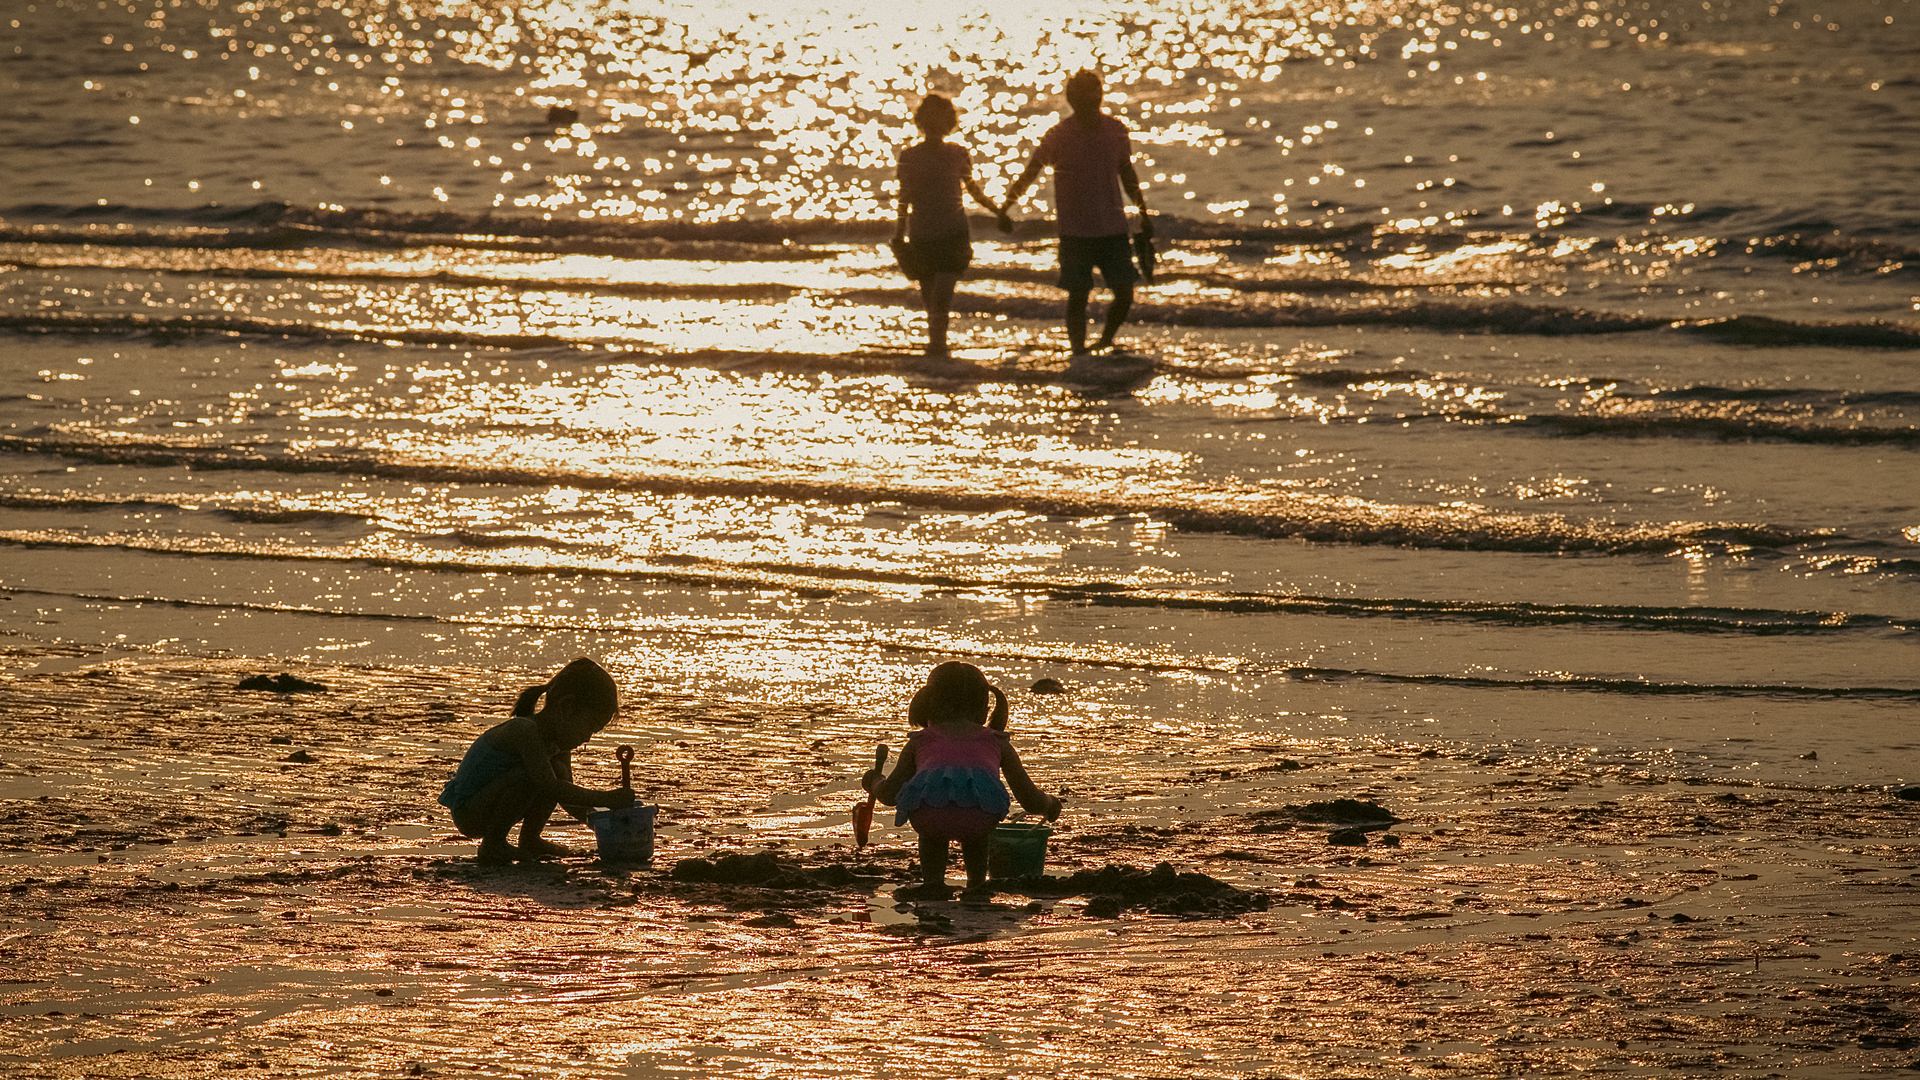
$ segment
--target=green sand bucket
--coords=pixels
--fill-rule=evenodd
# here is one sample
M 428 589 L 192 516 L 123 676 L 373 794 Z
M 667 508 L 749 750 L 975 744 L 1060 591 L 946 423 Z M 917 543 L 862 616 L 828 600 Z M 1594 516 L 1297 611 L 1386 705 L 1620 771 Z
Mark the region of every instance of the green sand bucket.
M 1011 821 L 998 824 L 989 837 L 988 875 L 990 879 L 1004 881 L 1038 878 L 1043 874 L 1047 841 L 1053 830 L 1048 825 L 1036 822 Z

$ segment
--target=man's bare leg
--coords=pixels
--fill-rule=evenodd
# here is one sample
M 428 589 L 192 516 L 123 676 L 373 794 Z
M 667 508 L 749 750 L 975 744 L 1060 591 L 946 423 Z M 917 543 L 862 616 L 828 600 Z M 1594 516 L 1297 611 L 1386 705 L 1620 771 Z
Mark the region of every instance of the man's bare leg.
M 1108 349 L 1113 347 L 1119 330 L 1130 311 L 1133 298 L 1132 285 L 1113 289 L 1113 299 L 1105 315 L 1104 330 L 1095 348 Z
M 1066 305 L 1066 328 L 1072 354 L 1077 356 L 1086 354 L 1087 313 L 1090 290 L 1073 290 L 1068 293 Z

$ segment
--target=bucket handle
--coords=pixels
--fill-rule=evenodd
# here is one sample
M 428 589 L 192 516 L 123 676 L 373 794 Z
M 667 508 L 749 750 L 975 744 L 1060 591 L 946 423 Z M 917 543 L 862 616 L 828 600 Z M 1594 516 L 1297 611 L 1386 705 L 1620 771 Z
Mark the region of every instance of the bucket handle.
M 1039 824 L 1047 826 L 1051 835 L 1059 833 L 1063 827 L 1060 819 L 1049 821 L 1042 815 L 1029 812 L 1022 808 L 1015 811 L 1004 821 L 1009 824 Z

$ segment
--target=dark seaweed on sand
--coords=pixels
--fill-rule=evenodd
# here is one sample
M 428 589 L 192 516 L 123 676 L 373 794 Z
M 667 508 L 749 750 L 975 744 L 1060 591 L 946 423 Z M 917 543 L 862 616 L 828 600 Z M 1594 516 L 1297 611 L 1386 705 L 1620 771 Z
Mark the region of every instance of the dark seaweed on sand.
M 1392 812 L 1372 801 L 1346 798 L 1261 810 L 1246 816 L 1252 833 L 1288 832 L 1297 823 L 1327 824 L 1362 830 L 1386 828 L 1400 821 Z
M 737 852 L 684 859 L 674 863 L 667 875 L 675 881 L 685 883 L 744 886 L 776 890 L 805 890 L 845 888 L 856 885 L 873 886 L 886 879 L 884 873 L 832 862 L 810 868 L 782 858 L 775 851 Z
M 259 675 L 251 676 L 242 680 L 237 685 L 235 689 L 265 691 L 283 694 L 326 692 L 327 688 L 324 684 L 300 678 L 289 673 L 283 672 L 273 676 Z
M 1165 861 L 1148 870 L 1119 865 L 1075 872 L 1063 877 L 1045 877 L 1021 884 L 1020 891 L 1034 895 L 1089 895 L 1086 911 L 1092 917 L 1113 917 L 1128 909 L 1143 909 L 1154 914 L 1188 917 L 1220 917 L 1267 910 L 1271 898 L 1264 892 L 1242 889 L 1201 872 L 1179 871 Z

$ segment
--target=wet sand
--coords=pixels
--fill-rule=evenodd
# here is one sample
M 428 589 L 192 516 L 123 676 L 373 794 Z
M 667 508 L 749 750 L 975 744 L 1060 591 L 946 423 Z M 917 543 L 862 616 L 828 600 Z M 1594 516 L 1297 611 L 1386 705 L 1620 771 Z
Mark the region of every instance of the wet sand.
M 0 1067 L 17 1074 L 65 1076 L 484 1075 L 993 1076 L 1859 1075 L 1920 1065 L 1919 806 L 1875 785 L 1836 786 L 1604 770 L 1553 752 L 1496 754 L 1465 744 L 1281 740 L 1167 754 L 1158 766 L 1074 773 L 1051 873 L 1168 864 L 1266 894 L 1268 910 L 1181 918 L 1132 907 L 1111 918 L 1092 895 L 1001 893 L 991 905 L 896 903 L 891 894 L 910 874 L 910 833 L 883 826 L 866 854 L 852 852 L 845 816 L 860 765 L 892 721 L 860 703 L 703 699 L 621 672 L 628 708 L 592 751 L 637 743 L 640 780 L 665 807 L 654 871 L 609 874 L 584 856 L 535 867 L 480 869 L 432 800 L 455 757 L 527 673 L 300 664 L 326 691 L 287 695 L 235 689 L 242 678 L 286 669 L 276 662 L 121 654 L 16 643 L 0 653 Z M 801 872 L 782 889 L 674 880 L 681 860 L 765 849 Z M 1331 825 L 1298 808 L 1344 798 L 1375 801 L 1400 820 L 1361 847 L 1329 844 Z M 585 849 L 587 831 L 572 824 L 550 835 Z M 1064 735 L 1037 759 L 1078 751 Z

